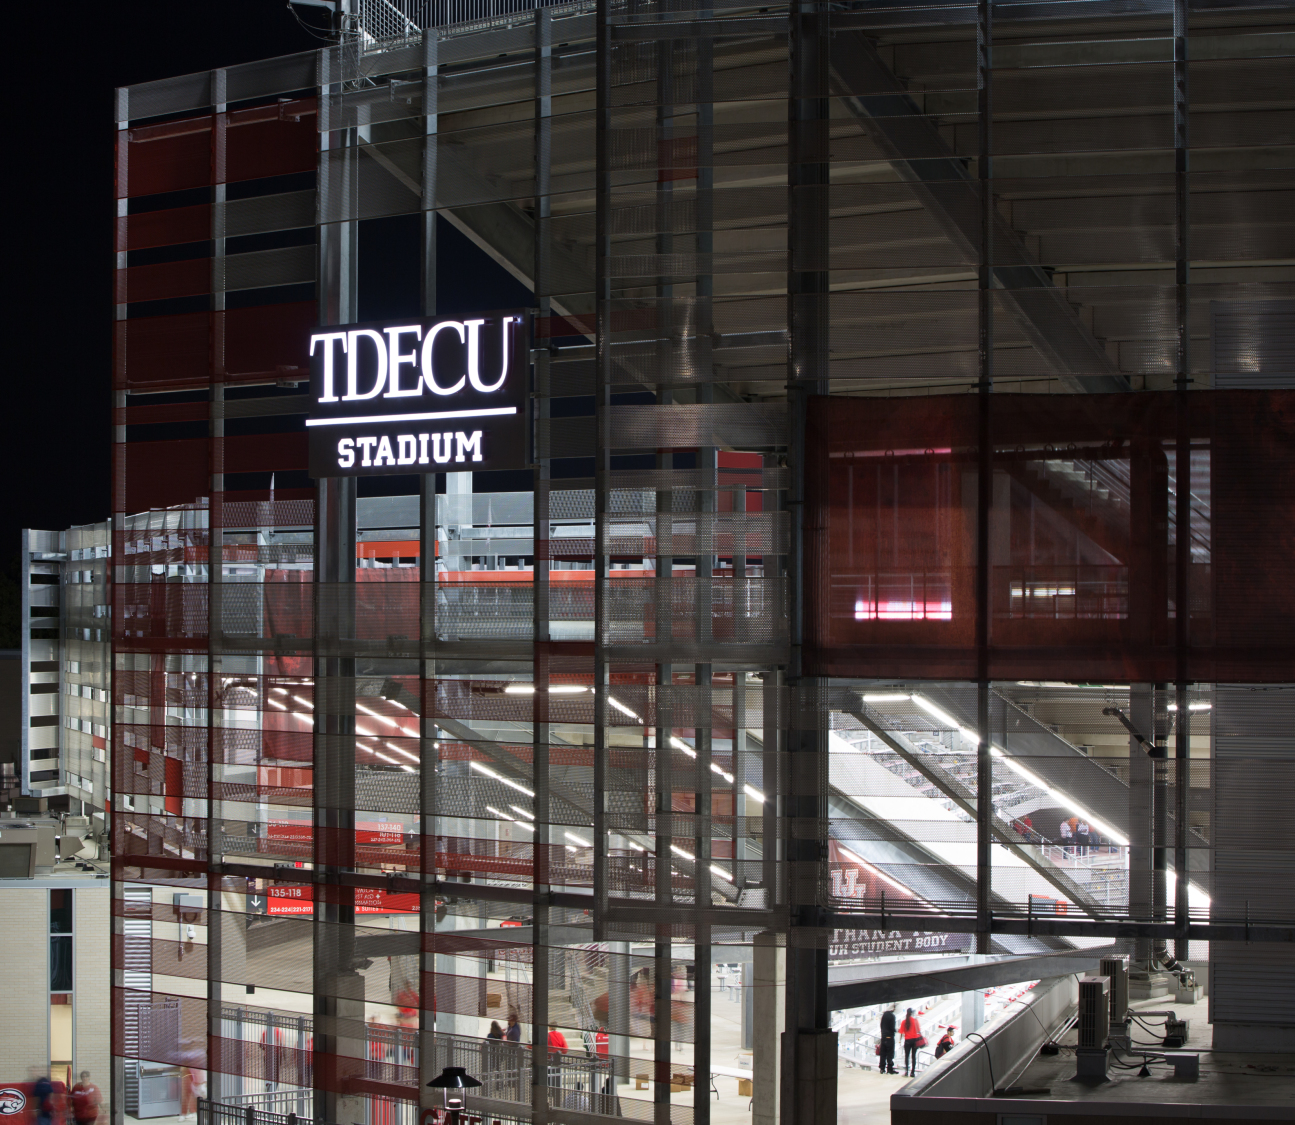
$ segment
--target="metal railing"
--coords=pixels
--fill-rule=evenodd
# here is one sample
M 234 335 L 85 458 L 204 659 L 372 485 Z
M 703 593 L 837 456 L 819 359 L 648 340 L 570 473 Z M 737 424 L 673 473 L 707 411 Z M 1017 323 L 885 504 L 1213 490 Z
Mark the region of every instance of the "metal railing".
M 225 1107 L 245 1110 L 252 1107 L 257 1113 L 275 1114 L 285 1118 L 296 1117 L 304 1122 L 309 1119 L 313 1098 L 313 1090 L 307 1087 L 283 1087 L 270 1090 L 226 1095 Z
M 309 1017 L 231 1006 L 222 1008 L 222 1034 L 227 1050 L 240 1043 L 243 1055 L 237 1062 L 237 1085 L 217 1104 L 221 1115 L 251 1111 L 258 1115 L 254 1125 L 275 1125 L 275 1119 L 308 1121 L 313 1105 L 313 1020 Z M 446 1066 L 460 1066 L 483 1081 L 478 1095 L 487 1099 L 530 1105 L 533 1053 L 530 1045 L 445 1033 L 431 1035 L 430 1073 L 438 1073 Z M 357 1125 L 414 1125 L 419 1111 L 415 1103 L 420 1069 L 419 1033 L 416 1029 L 372 1024 L 365 1028 L 365 1079 L 409 1089 L 410 1101 L 376 1097 L 367 1099 L 366 1119 Z M 546 1077 L 551 1105 L 584 1112 L 618 1116 L 620 1111 L 609 1061 L 574 1048 L 565 1054 L 549 1054 Z
M 265 1110 L 253 1105 L 237 1105 L 226 1102 L 213 1102 L 206 1099 L 197 1099 L 197 1125 L 325 1125 L 322 1119 L 313 1119 L 293 1113 L 284 1114 Z M 487 1120 L 494 1125 L 527 1125 L 530 1116 L 503 1114 L 492 1109 L 486 1116 L 469 1111 L 463 1115 L 462 1122 Z M 446 1119 L 443 1111 L 433 1109 L 431 1119 L 433 1125 L 445 1125 Z M 404 1105 L 408 1120 L 413 1121 L 420 1111 L 416 1105 Z M 383 1119 L 383 1125 L 392 1125 L 399 1119 L 388 1116 Z
M 322 1125 L 322 1119 L 314 1119 L 291 1112 L 286 1114 L 266 1109 L 252 1103 L 244 1104 L 233 1104 L 229 1102 L 215 1102 L 200 1098 L 196 1101 L 197 1125 Z

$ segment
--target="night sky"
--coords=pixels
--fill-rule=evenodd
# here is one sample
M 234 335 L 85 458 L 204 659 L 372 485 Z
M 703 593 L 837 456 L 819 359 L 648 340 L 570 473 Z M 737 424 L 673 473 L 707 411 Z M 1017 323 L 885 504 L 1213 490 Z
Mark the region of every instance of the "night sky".
M 86 3 L 55 9 L 35 5 L 15 10 L 10 25 L 10 66 L 17 68 L 6 99 L 10 204 L 5 234 L 4 486 L 0 491 L 0 566 L 12 574 L 21 527 L 56 528 L 103 519 L 109 514 L 114 168 L 114 87 L 313 49 L 321 44 L 281 0 L 134 0 L 119 4 Z M 417 225 L 412 217 L 365 224 L 361 240 L 361 312 L 366 316 L 403 315 L 417 306 Z M 442 275 L 446 251 L 453 253 L 455 286 L 450 291 L 477 309 L 530 304 L 523 288 L 451 230 L 440 248 Z M 299 9 L 303 20 L 320 26 L 327 17 L 321 10 Z

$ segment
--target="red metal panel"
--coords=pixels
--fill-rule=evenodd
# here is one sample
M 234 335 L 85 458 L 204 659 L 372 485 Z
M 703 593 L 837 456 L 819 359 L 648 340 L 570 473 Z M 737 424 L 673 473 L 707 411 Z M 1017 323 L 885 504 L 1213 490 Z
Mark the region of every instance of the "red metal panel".
M 205 241 L 211 238 L 211 207 L 208 203 L 193 206 L 154 211 L 119 217 L 117 221 L 117 250 L 121 251 Z
M 130 443 L 123 448 L 125 494 L 118 497 L 115 506 L 118 511 L 134 512 L 183 504 L 191 504 L 209 491 L 210 480 L 208 468 L 208 438 L 171 441 Z
M 233 310 L 215 314 L 218 333 L 223 341 L 223 352 L 217 359 L 218 366 L 233 379 L 270 376 L 309 379 L 309 336 L 317 322 L 317 307 L 312 300 Z
M 858 675 L 883 675 L 900 651 L 911 673 L 960 678 L 974 674 L 974 570 L 976 402 L 967 396 L 942 396 L 919 399 L 814 399 L 806 448 L 819 452 L 812 472 L 806 548 L 816 559 L 815 579 L 806 592 L 815 608 L 815 644 L 831 666 L 868 668 Z
M 278 107 L 271 107 L 272 118 L 264 108 L 228 114 L 226 165 L 227 181 L 232 182 L 315 170 L 317 162 L 317 132 L 312 103 L 310 114 L 295 119 L 287 114 L 280 117 Z
M 115 329 L 115 386 L 120 389 L 204 385 L 209 381 L 211 368 L 209 354 L 211 331 L 211 313 L 201 312 L 117 322 Z
M 307 468 L 307 442 L 305 433 L 282 433 L 276 434 L 230 436 L 224 439 L 225 472 L 282 471 L 303 469 Z
M 1213 473 L 1211 478 L 1214 659 L 1209 678 L 1219 681 L 1287 681 L 1295 664 L 1295 391 L 1235 391 L 1211 393 Z
M 115 271 L 114 300 L 119 304 L 204 294 L 211 291 L 211 260 L 205 258 L 131 267 Z
M 135 425 L 208 420 L 211 408 L 207 401 L 171 403 L 152 405 L 142 405 L 114 409 L 114 425 Z
M 1162 681 L 1176 678 L 1180 657 L 1193 680 L 1285 680 L 1295 649 L 1295 391 L 1222 391 L 1125 395 L 994 395 L 990 401 L 993 481 L 989 531 L 989 674 L 995 678 Z M 908 399 L 816 399 L 812 404 L 809 448 L 820 451 L 811 473 L 806 545 L 813 580 L 808 586 L 815 669 L 827 675 L 974 678 L 976 477 L 979 461 L 976 400 L 971 395 Z M 1175 440 L 1182 425 L 1194 456 L 1189 641 L 1182 653 L 1175 646 L 1174 537 L 1170 503 L 1176 484 Z
M 158 575 L 159 580 L 151 583 L 119 583 L 114 586 L 114 633 L 120 647 L 143 651 L 165 651 L 168 644 L 174 646 L 176 651 L 192 649 L 198 640 L 205 644 L 208 627 L 208 588 L 206 584 L 167 582 Z M 151 696 L 159 711 L 163 701 Z M 154 729 L 164 729 L 159 721 Z
M 204 118 L 129 130 L 123 176 L 119 149 L 119 195 L 137 197 L 204 186 L 211 183 L 211 118 Z

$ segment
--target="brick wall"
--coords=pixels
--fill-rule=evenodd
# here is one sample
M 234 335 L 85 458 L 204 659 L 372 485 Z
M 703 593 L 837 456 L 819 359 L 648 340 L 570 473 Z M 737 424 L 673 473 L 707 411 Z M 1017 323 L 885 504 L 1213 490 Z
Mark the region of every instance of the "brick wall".
M 110 1019 L 111 1005 L 110 940 L 111 924 L 109 884 L 104 880 L 102 887 L 76 890 L 74 894 L 75 927 L 74 956 L 75 1006 L 75 1074 L 84 1069 L 89 1070 L 94 1081 L 107 1096 L 110 1073 Z
M 5 953 L 0 959 L 0 995 L 4 996 L 5 1014 L 0 1033 L 0 1081 L 26 1080 L 28 1066 L 47 1066 L 49 1025 L 48 1008 L 48 891 L 44 889 L 5 889 L 0 891 L 0 949 Z

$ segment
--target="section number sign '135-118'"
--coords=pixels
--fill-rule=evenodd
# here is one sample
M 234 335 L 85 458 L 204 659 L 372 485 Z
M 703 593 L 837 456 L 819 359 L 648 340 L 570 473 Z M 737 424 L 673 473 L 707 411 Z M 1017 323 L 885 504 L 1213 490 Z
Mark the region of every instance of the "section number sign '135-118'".
M 518 469 L 528 465 L 528 324 L 524 311 L 488 313 L 465 319 L 408 320 L 321 328 L 310 337 L 312 406 L 308 420 L 310 474 L 317 477 Z

